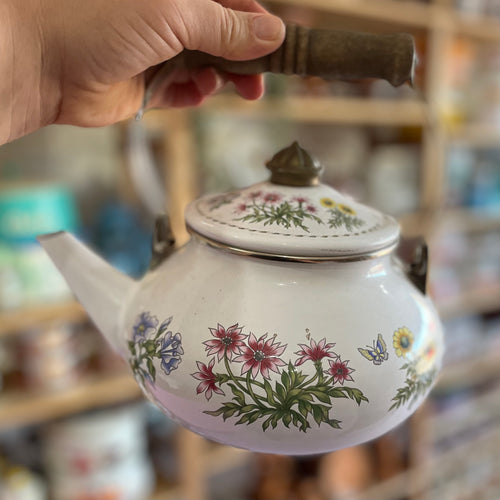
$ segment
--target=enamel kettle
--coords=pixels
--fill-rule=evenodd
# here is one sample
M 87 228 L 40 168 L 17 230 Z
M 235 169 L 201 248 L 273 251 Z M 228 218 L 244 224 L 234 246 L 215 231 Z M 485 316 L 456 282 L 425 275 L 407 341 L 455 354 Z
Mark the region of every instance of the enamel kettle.
M 276 154 L 266 165 L 271 172 L 269 181 L 224 194 L 204 196 L 188 205 L 185 220 L 192 239 L 181 248 L 176 248 L 165 216 L 158 219 L 153 245 L 153 260 L 149 272 L 138 282 L 119 273 L 68 233 L 60 232 L 38 238 L 100 331 L 128 363 L 144 394 L 172 418 L 197 433 L 215 441 L 260 452 L 288 454 L 308 454 L 326 452 L 362 443 L 388 431 L 411 415 L 428 394 L 439 372 L 443 354 L 443 331 L 436 311 L 425 291 L 428 252 L 424 244 L 415 244 L 412 258 L 401 260 L 399 224 L 391 217 L 359 203 L 320 182 L 321 165 L 296 142 Z M 407 80 L 413 69 L 413 56 L 405 71 Z

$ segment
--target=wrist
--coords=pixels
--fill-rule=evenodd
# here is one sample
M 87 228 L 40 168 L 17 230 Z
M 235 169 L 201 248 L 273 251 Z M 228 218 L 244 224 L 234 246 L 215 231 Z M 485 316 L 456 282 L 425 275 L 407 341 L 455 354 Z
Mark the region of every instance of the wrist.
M 12 124 L 11 123 L 13 111 L 13 80 L 12 76 L 14 55 L 11 24 L 11 10 L 8 3 L 0 0 L 0 73 L 2 76 L 0 79 L 0 108 L 2 111 L 0 115 L 0 145 L 10 140 Z
M 54 122 L 57 112 L 57 84 L 51 86 L 50 69 L 50 60 L 44 50 L 40 6 L 40 2 L 28 0 L 0 0 L 0 69 L 2 76 L 0 80 L 0 99 L 2 112 L 0 116 L 0 144 L 6 143 Z

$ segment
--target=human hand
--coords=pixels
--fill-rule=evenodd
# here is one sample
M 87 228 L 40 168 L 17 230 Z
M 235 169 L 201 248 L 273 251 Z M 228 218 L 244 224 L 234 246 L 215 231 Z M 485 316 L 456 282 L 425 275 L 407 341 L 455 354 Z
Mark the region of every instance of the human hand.
M 2 108 L 0 119 L 0 144 L 49 124 L 60 123 L 82 126 L 102 126 L 114 123 L 132 115 L 140 108 L 146 82 L 154 66 L 173 57 L 186 48 L 234 60 L 245 60 L 260 57 L 278 48 L 284 37 L 284 25 L 279 19 L 269 14 L 255 0 L 85 0 L 0 0 L 0 66 L 3 74 L 12 77 L 0 79 L 0 101 Z M 174 107 L 196 105 L 221 88 L 227 80 L 232 80 L 241 96 L 253 100 L 261 96 L 263 89 L 262 76 L 221 75 L 211 68 L 190 71 L 178 70 L 169 78 L 168 85 L 157 92 L 150 105 L 157 107 Z

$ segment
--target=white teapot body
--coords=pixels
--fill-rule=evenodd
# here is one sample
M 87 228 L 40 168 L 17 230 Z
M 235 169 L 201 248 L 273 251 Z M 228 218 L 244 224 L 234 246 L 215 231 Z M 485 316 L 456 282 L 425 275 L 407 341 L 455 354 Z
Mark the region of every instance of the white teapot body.
M 41 237 L 41 242 L 99 328 L 127 362 L 146 396 L 176 421 L 211 440 L 255 451 L 286 454 L 311 454 L 331 451 L 371 440 L 404 421 L 424 400 L 436 379 L 443 356 L 443 334 L 437 312 L 425 292 L 426 259 L 424 252 L 406 268 L 394 251 L 399 242 L 399 227 L 393 219 L 360 204 L 317 182 L 318 165 L 296 144 L 272 158 L 272 182 L 220 196 L 207 196 L 190 204 L 185 217 L 193 238 L 177 251 L 165 225 L 157 225 L 152 268 L 139 283 L 121 275 L 66 232 Z
M 215 248 L 195 238 L 143 280 L 127 310 L 123 328 L 129 345 L 129 362 L 138 381 L 150 399 L 181 424 L 210 439 L 235 446 L 268 453 L 305 454 L 331 451 L 373 439 L 402 422 L 418 407 L 432 386 L 440 366 L 443 348 L 441 327 L 433 304 L 408 279 L 389 254 L 370 259 L 351 262 L 279 262 L 234 254 Z M 147 339 L 155 345 L 148 353 Z M 146 337 L 141 332 L 141 325 L 145 325 Z

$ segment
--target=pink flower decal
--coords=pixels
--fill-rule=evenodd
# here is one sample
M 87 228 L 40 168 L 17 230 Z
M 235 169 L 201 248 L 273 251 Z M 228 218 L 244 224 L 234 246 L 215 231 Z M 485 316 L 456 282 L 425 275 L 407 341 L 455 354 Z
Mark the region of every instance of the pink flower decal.
M 317 344 L 314 339 L 310 339 L 310 347 L 305 344 L 299 344 L 301 350 L 294 353 L 300 357 L 295 361 L 295 366 L 302 365 L 304 362 L 309 360 L 315 362 L 320 360 L 326 357 L 331 358 L 338 358 L 337 354 L 331 351 L 335 345 L 335 343 L 326 344 L 326 338 L 322 338 Z
M 262 194 L 262 192 L 260 191 L 254 191 L 248 194 L 251 199 L 256 199 L 260 197 Z
M 203 342 L 206 347 L 207 356 L 214 355 L 216 354 L 219 362 L 224 357 L 225 353 L 230 361 L 235 354 L 241 354 L 241 348 L 245 345 L 243 341 L 247 336 L 241 333 L 243 327 L 239 327 L 238 323 L 231 326 L 226 329 L 220 324 L 218 323 L 216 328 L 209 328 L 212 335 L 217 338 Z
M 235 208 L 234 212 L 240 214 L 245 212 L 248 208 L 247 204 L 245 203 L 239 203 Z
M 236 203 L 232 209 L 238 216 L 234 220 L 252 224 L 259 224 L 263 226 L 273 225 L 280 226 L 286 229 L 297 228 L 309 233 L 308 223 L 312 221 L 318 224 L 323 224 L 322 220 L 317 214 L 316 206 L 306 196 L 298 196 L 288 197 L 282 193 L 274 191 L 272 192 L 265 192 L 257 191 L 249 194 L 245 203 Z
M 354 381 L 350 374 L 356 370 L 348 367 L 349 360 L 343 362 L 339 357 L 334 360 L 329 360 L 329 364 L 330 366 L 327 370 L 327 374 L 332 375 L 334 383 L 339 382 L 342 386 L 345 381 Z
M 297 196 L 293 198 L 293 202 L 294 201 L 300 204 L 305 203 L 307 203 L 309 201 L 308 198 L 301 196 Z
M 198 395 L 204 392 L 207 400 L 211 399 L 213 392 L 221 395 L 225 394 L 220 388 L 216 386 L 216 376 L 213 372 L 214 362 L 215 364 L 215 358 L 212 358 L 208 365 L 204 365 L 206 364 L 196 361 L 198 368 L 200 371 L 192 374 L 193 377 L 201 381 L 198 385 L 196 391 Z
M 264 201 L 267 203 L 277 203 L 277 202 L 281 201 L 282 197 L 280 194 L 276 193 L 268 193 L 264 195 Z
M 278 357 L 285 351 L 287 344 L 283 345 L 275 341 L 276 335 L 266 340 L 267 333 L 262 336 L 257 340 L 253 333 L 250 333 L 248 340 L 248 346 L 245 345 L 242 349 L 242 354 L 234 359 L 234 361 L 244 363 L 241 370 L 242 375 L 250 370 L 252 371 L 252 375 L 255 379 L 259 372 L 266 378 L 270 378 L 269 370 L 279 373 L 278 367 L 286 366 L 286 363 Z

